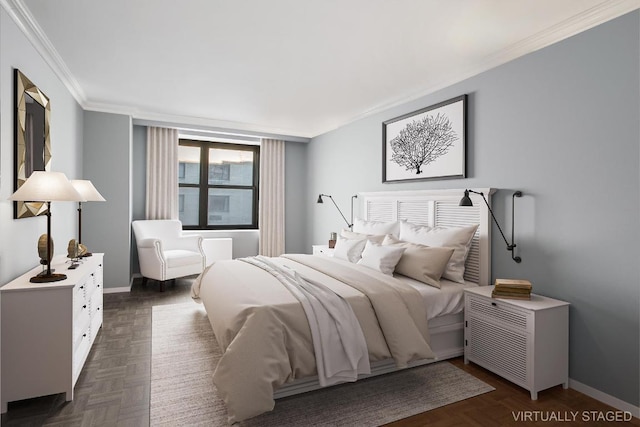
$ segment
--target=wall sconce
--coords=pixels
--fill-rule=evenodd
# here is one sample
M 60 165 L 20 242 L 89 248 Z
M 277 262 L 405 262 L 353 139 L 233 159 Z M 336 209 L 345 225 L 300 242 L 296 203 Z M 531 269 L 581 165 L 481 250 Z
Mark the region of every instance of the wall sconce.
M 53 273 L 51 269 L 52 248 L 51 239 L 51 211 L 50 206 L 52 201 L 79 201 L 83 200 L 81 195 L 77 192 L 64 173 L 58 172 L 34 171 L 24 183 L 9 199 L 16 201 L 20 201 L 43 202 L 47 203 L 47 246 L 46 250 L 47 254 L 47 267 L 45 271 L 31 278 L 29 282 L 40 283 L 46 283 L 64 280 L 68 277 L 65 274 Z
M 469 196 L 469 192 L 470 193 L 481 195 L 490 213 L 492 218 L 501 234 L 507 246 L 507 250 L 511 252 L 513 260 L 517 263 L 521 263 L 521 257 L 517 256 L 514 256 L 514 250 L 516 246 L 514 239 L 514 205 L 515 197 L 522 197 L 522 191 L 517 191 L 513 193 L 512 198 L 512 212 L 511 243 L 508 242 L 488 203 L 483 193 L 471 190 L 466 189 L 463 197 L 460 201 L 459 206 L 474 206 Z
M 350 230 L 353 226 L 353 207 L 354 199 L 358 197 L 357 195 L 353 195 L 351 198 L 351 222 L 348 221 L 336 203 L 333 199 L 331 195 L 323 194 L 319 194 L 317 201 L 318 204 L 324 203 L 323 201 L 323 197 L 327 197 L 331 200 L 338 211 L 347 225 Z

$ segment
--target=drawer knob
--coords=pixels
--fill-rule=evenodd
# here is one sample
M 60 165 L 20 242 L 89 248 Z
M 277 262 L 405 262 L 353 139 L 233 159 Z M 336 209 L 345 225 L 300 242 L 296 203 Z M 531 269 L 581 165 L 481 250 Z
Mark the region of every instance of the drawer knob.
M 83 337 L 84 339 L 87 335 L 85 332 L 83 335 Z
M 494 302 L 492 302 L 491 304 L 492 306 L 496 306 L 498 305 Z
M 82 308 L 85 309 L 87 307 L 86 304 L 85 305 L 84 304 Z
M 84 285 L 83 285 L 78 288 L 80 289 L 84 289 Z

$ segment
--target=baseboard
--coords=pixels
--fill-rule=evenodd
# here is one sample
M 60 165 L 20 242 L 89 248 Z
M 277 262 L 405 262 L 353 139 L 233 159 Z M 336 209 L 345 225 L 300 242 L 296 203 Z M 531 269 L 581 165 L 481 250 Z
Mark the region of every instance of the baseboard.
M 640 418 L 640 408 L 615 397 L 584 384 L 570 378 L 569 381 L 569 387 L 590 397 L 609 405 L 618 410 L 630 412 L 635 418 Z
M 103 292 L 104 294 L 121 293 L 126 293 L 130 292 L 130 287 L 119 287 L 115 288 L 103 288 Z

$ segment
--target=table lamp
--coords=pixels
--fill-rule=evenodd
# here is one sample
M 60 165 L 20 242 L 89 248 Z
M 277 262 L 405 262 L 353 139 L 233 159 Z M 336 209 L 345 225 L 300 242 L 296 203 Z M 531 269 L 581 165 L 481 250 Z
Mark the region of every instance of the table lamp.
M 47 265 L 46 270 L 30 279 L 30 282 L 37 283 L 45 283 L 59 281 L 66 279 L 66 274 L 52 273 L 51 266 L 51 206 L 51 201 L 79 201 L 83 200 L 81 195 L 75 189 L 64 173 L 58 172 L 38 171 L 34 171 L 29 177 L 9 199 L 15 201 L 20 201 L 43 202 L 47 203 Z
M 78 245 L 82 244 L 81 243 L 82 211 L 82 202 L 99 201 L 106 201 L 91 182 L 90 180 L 71 180 L 71 183 L 76 190 L 82 197 L 82 201 L 78 201 Z M 92 255 L 88 252 L 82 255 L 84 257 Z

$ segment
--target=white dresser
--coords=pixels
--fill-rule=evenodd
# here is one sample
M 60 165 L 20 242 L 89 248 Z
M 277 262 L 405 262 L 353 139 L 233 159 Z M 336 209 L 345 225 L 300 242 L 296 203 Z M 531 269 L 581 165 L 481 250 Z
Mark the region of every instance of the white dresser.
M 1 287 L 1 383 L 2 413 L 6 413 L 8 402 L 59 393 L 66 393 L 66 401 L 72 400 L 74 387 L 103 320 L 103 254 L 95 254 L 84 259 L 75 270 L 69 270 L 68 258 L 61 256 L 52 259 L 52 267 L 56 272 L 67 274 L 67 280 L 49 283 L 30 283 L 29 279 L 43 269 L 39 266 Z
M 520 300 L 491 298 L 492 286 L 483 286 L 465 289 L 465 338 L 464 363 L 473 362 L 530 391 L 532 400 L 536 400 L 539 391 L 561 384 L 564 388 L 568 388 L 568 363 L 569 303 L 533 294 L 530 300 Z

